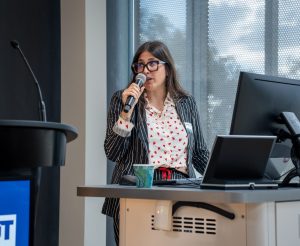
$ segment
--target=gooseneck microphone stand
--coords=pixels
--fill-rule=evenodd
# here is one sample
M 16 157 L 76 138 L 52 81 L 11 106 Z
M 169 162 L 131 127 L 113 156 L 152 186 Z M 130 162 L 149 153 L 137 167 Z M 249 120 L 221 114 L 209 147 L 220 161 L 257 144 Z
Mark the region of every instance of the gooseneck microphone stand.
M 42 172 L 42 167 L 36 167 L 32 170 L 34 193 L 34 199 L 33 228 L 33 232 L 32 237 L 30 240 L 32 245 L 36 245 L 36 241 L 35 237 L 38 226 L 37 225 L 37 219 L 39 204 L 40 191 Z M 19 44 L 17 40 L 13 40 L 9 42 L 13 48 L 19 51 L 20 55 L 23 60 L 35 83 L 39 98 L 39 117 L 40 121 L 46 122 L 47 121 L 45 104 L 43 99 L 41 89 L 38 81 L 30 65 Z

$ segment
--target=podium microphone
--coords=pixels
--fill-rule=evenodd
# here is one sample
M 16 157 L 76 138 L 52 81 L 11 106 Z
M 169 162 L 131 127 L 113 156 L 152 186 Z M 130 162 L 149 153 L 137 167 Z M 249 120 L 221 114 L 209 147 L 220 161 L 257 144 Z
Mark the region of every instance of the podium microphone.
M 9 42 L 13 48 L 18 50 L 30 73 L 34 80 L 36 87 L 38 91 L 39 99 L 39 108 L 40 120 L 45 122 L 47 121 L 46 116 L 46 110 L 45 103 L 44 103 L 40 87 L 36 77 L 31 68 L 25 56 L 22 51 L 18 42 L 19 41 L 13 40 Z

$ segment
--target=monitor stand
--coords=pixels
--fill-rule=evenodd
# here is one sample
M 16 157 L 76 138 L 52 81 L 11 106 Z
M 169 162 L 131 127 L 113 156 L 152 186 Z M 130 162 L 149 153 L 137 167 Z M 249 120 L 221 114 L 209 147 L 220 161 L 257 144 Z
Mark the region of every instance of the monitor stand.
M 289 131 L 289 134 L 287 134 L 287 138 L 290 138 L 292 142 L 291 155 L 291 159 L 295 167 L 295 168 L 290 171 L 287 175 L 282 182 L 282 186 L 287 186 L 293 178 L 298 177 L 300 178 L 300 122 L 295 113 L 291 112 L 281 112 L 280 117 L 283 121 Z M 299 180 L 297 184 L 296 182 L 296 186 L 300 186 Z
M 296 151 L 300 152 L 299 151 L 298 149 L 297 151 L 294 143 L 291 149 L 291 159 L 295 167 L 291 170 L 289 172 L 283 180 L 281 184 L 283 186 L 295 186 L 300 187 L 300 184 L 298 180 L 298 183 L 291 183 L 290 181 L 296 177 L 299 177 L 299 181 L 300 179 L 300 160 L 296 152 Z M 299 146 L 296 147 L 299 148 Z

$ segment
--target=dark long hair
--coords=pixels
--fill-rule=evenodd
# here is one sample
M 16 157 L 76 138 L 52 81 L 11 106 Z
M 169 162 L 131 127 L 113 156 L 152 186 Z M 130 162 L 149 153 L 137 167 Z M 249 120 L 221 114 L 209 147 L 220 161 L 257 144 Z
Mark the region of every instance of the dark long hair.
M 163 42 L 159 41 L 150 41 L 143 43 L 137 50 L 133 58 L 132 64 L 138 62 L 138 60 L 140 56 L 143 52 L 147 51 L 153 55 L 153 56 L 162 61 L 166 62 L 165 64 L 167 78 L 166 76 L 166 86 L 167 90 L 170 94 L 171 98 L 175 99 L 175 100 L 188 95 L 188 94 L 181 86 L 178 80 L 178 76 L 177 75 L 175 66 L 174 61 L 170 52 L 168 48 Z M 132 69 L 133 75 L 133 76 L 132 80 L 136 74 Z

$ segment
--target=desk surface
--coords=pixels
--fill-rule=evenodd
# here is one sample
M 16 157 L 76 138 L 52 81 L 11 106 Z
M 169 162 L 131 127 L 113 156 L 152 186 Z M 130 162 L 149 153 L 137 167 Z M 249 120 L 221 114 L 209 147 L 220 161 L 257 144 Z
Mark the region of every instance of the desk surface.
M 212 190 L 196 188 L 168 187 L 154 187 L 149 189 L 145 188 L 137 188 L 133 186 L 107 185 L 98 186 L 82 186 L 77 188 L 77 195 L 84 197 L 102 197 L 121 198 L 144 199 L 166 200 L 179 201 L 193 201 L 217 203 L 253 203 L 289 201 L 293 201 L 300 200 L 300 188 L 286 188 L 258 190 Z

